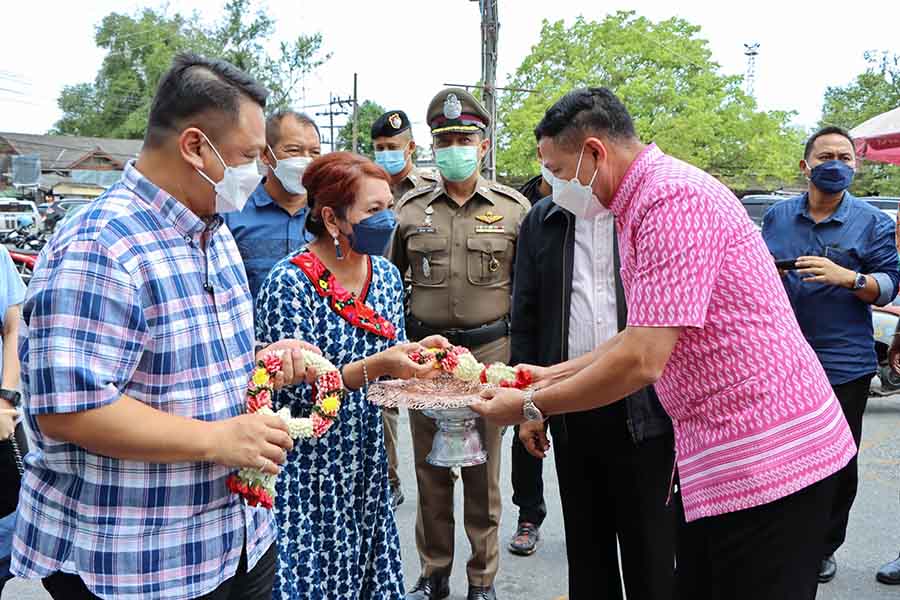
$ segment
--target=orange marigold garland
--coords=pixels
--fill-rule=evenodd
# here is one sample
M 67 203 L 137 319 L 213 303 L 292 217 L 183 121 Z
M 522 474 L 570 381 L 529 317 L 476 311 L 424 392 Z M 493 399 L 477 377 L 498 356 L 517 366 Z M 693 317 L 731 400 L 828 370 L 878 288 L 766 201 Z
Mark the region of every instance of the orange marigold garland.
M 320 355 L 306 350 L 302 350 L 306 364 L 317 371 L 315 386 L 316 402 L 310 417 L 293 418 L 288 407 L 281 408 L 277 413 L 271 409 L 275 375 L 282 369 L 281 352 L 266 353 L 258 360 L 247 389 L 247 412 L 252 413 L 273 414 L 279 416 L 287 425 L 292 439 L 321 437 L 328 431 L 337 418 L 345 392 L 340 372 L 332 363 Z M 237 473 L 230 475 L 226 482 L 229 490 L 245 498 L 250 506 L 274 507 L 276 475 L 267 474 L 255 468 L 242 468 Z

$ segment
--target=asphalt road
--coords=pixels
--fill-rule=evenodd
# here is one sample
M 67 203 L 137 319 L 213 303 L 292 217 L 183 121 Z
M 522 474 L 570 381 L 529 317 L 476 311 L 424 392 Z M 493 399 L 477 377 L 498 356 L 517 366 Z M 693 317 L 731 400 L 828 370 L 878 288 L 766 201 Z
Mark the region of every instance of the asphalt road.
M 851 518 L 847 542 L 838 554 L 839 571 L 835 581 L 820 587 L 818 598 L 824 600 L 900 599 L 900 589 L 881 585 L 875 581 L 874 574 L 879 565 L 895 557 L 900 549 L 900 506 L 897 501 L 900 479 L 900 396 L 870 399 L 865 419 L 861 461 L 861 488 Z M 551 460 L 544 469 L 546 496 L 549 514 L 542 532 L 543 541 L 538 554 L 522 559 L 502 551 L 500 572 L 496 584 L 499 598 L 503 600 L 553 600 L 566 591 L 566 562 L 557 484 Z M 397 513 L 401 533 L 405 575 L 408 585 L 413 585 L 419 570 L 414 544 L 415 492 L 411 447 L 405 412 L 403 412 L 400 444 L 402 473 L 407 500 Z M 466 591 L 465 562 L 468 556 L 468 544 L 461 526 L 462 520 L 461 485 L 456 496 L 458 529 L 456 543 L 458 554 L 451 582 L 453 600 L 464 600 Z M 507 432 L 502 481 L 505 500 L 501 534 L 503 544 L 515 530 L 516 516 L 511 498 L 508 444 L 511 433 Z M 49 598 L 37 582 L 12 581 L 5 590 L 4 600 L 41 600 Z

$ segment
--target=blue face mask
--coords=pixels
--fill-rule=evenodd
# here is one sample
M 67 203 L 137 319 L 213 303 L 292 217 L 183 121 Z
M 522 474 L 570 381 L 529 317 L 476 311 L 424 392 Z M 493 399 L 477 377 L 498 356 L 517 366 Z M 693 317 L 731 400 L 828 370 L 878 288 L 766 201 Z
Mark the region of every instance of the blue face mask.
M 834 194 L 847 189 L 850 185 L 855 174 L 854 169 L 841 160 L 831 160 L 822 163 L 811 169 L 810 181 L 819 189 L 825 193 Z
M 385 150 L 385 151 L 375 151 L 375 162 L 384 169 L 391 175 L 395 175 L 401 172 L 406 165 L 407 162 L 405 154 L 405 150 Z
M 359 254 L 378 255 L 383 255 L 387 248 L 397 224 L 394 212 L 389 209 L 384 209 L 353 225 L 353 231 L 349 238 L 351 248 Z

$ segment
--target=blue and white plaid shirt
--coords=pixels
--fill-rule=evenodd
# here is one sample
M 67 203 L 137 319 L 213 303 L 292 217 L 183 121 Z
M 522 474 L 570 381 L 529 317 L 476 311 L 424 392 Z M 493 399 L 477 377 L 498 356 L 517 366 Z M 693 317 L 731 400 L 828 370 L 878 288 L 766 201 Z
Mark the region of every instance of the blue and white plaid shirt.
M 209 225 L 129 165 L 118 183 L 61 228 L 42 253 L 23 307 L 24 329 L 19 347 L 27 395 L 24 406 L 37 443 L 26 459 L 12 563 L 14 574 L 34 579 L 60 571 L 78 574 L 95 595 L 119 599 L 188 599 L 206 594 L 234 575 L 245 543 L 250 569 L 274 541 L 274 525 L 270 511 L 248 507 L 224 485 L 231 469 L 208 463 L 156 464 L 110 458 L 42 435 L 36 416 L 84 411 L 110 404 L 124 394 L 166 413 L 208 421 L 227 419 L 244 413 L 244 390 L 253 366 L 254 322 L 245 273 L 233 238 L 219 219 Z M 200 236 L 209 237 L 205 254 Z

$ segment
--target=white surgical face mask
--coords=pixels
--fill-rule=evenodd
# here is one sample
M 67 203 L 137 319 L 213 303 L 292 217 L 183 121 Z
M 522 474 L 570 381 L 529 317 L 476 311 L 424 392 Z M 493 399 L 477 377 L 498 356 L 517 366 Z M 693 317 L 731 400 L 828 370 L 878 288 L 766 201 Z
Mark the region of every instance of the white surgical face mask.
M 306 194 L 306 190 L 302 183 L 302 178 L 306 169 L 313 160 L 311 157 L 295 157 L 282 159 L 278 160 L 270 146 L 268 148 L 272 157 L 276 160 L 276 165 L 273 170 L 275 175 L 285 189 L 289 194 L 296 195 Z
M 198 173 L 212 185 L 216 193 L 215 211 L 219 214 L 242 211 L 248 199 L 259 184 L 262 178 L 258 171 L 257 164 L 255 160 L 245 164 L 233 167 L 226 164 L 222 157 L 207 136 L 202 134 L 224 167 L 223 179 L 218 182 L 213 182 L 211 178 L 197 168 Z
M 578 218 L 591 219 L 606 210 L 593 193 L 592 186 L 599 170 L 596 167 L 589 184 L 585 185 L 579 182 L 578 176 L 584 153 L 583 147 L 577 164 L 575 176 L 569 181 L 557 178 L 542 165 L 542 175 L 551 185 L 552 189 L 553 201 L 558 205 L 572 213 Z

